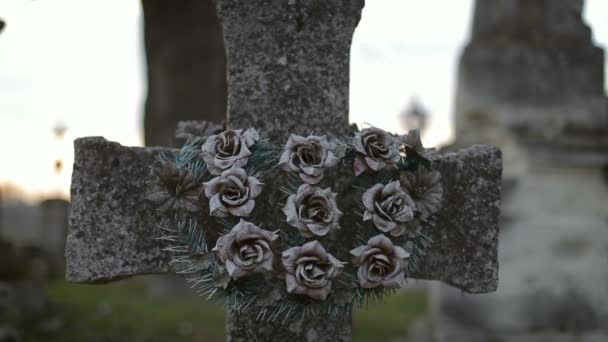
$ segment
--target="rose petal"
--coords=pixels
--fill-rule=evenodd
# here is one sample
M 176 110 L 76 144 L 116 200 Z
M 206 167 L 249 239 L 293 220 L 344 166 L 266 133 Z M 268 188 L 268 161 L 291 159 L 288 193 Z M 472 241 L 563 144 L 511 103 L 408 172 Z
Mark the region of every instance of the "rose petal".
M 290 150 L 285 150 L 281 155 L 279 161 L 278 166 L 282 168 L 283 170 L 287 171 L 291 171 L 291 169 L 289 165 L 291 152 Z
M 386 165 L 384 162 L 375 160 L 369 157 L 365 156 L 364 159 L 366 163 L 372 170 L 377 171 L 381 169 Z
M 232 237 L 229 233 L 228 235 L 224 235 L 219 238 L 216 242 L 216 246 L 213 249 L 213 251 L 217 252 L 218 256 L 222 262 L 226 261 L 227 256 L 225 252 L 225 248 L 229 245 L 232 238 Z
M 260 182 L 257 178 L 253 177 L 248 177 L 247 180 L 247 184 L 250 190 L 249 198 L 253 199 L 259 196 L 261 193 L 263 189 L 263 183 Z
M 410 253 L 409 253 L 399 246 L 395 246 L 394 249 L 395 256 L 396 256 L 400 259 L 406 259 L 410 257 Z
M 298 219 L 298 213 L 296 207 L 296 195 L 292 194 L 287 198 L 284 208 L 283 206 L 283 211 L 286 216 L 286 220 L 289 224 L 290 222 L 291 221 L 297 221 Z
M 374 210 L 374 205 L 375 199 L 379 192 L 383 189 L 383 185 L 379 183 L 373 186 L 365 192 L 362 198 L 362 201 L 366 210 L 373 212 Z
M 383 188 L 381 192 L 382 198 L 386 198 L 392 195 L 399 193 L 403 193 L 403 191 L 400 184 L 398 180 L 397 180 L 390 182 L 386 185 Z
M 246 203 L 240 206 L 236 207 L 228 207 L 226 208 L 229 213 L 233 215 L 238 217 L 249 216 L 254 208 L 255 204 L 255 200 L 248 200 Z
M 402 222 L 406 222 L 411 221 L 414 217 L 414 215 L 411 207 L 407 206 L 404 206 L 402 211 L 392 217 L 395 221 Z
M 207 182 L 203 183 L 204 191 L 206 198 L 210 198 L 219 191 L 219 187 L 220 181 L 223 179 L 220 177 L 216 177 Z
M 386 233 L 386 232 L 390 232 L 392 230 L 397 226 L 395 222 L 393 222 L 385 220 L 378 215 L 374 215 L 373 217 L 373 221 L 376 227 L 380 230 Z
M 213 165 L 219 168 L 224 170 L 229 168 L 233 166 L 234 165 L 237 158 L 236 156 L 224 157 L 220 157 L 216 155 L 216 156 L 213 161 Z
M 243 167 L 245 165 L 242 165 L 247 163 L 248 157 L 252 154 L 250 150 L 247 145 L 242 143 L 238 155 L 235 156 L 235 162 L 239 162 Z M 244 163 L 241 162 L 245 161 L 244 162 Z
M 242 145 L 248 147 L 252 146 L 255 142 L 259 140 L 259 136 L 258 132 L 254 129 L 250 128 L 241 133 L 240 138 Z
M 296 194 L 298 199 L 299 199 L 306 194 L 314 191 L 314 187 L 311 186 L 311 185 L 304 183 L 306 184 L 302 184 L 298 189 Z
M 227 217 L 228 215 L 227 209 L 225 208 L 220 199 L 220 194 L 216 194 L 211 197 L 209 205 L 210 205 L 210 214 L 211 216 L 222 217 Z
M 305 255 L 311 254 L 321 258 L 321 259 L 325 259 L 327 254 L 325 250 L 321 244 L 316 240 L 315 240 L 308 242 L 301 246 L 302 250 L 301 249 L 302 254 L 307 254 Z
M 353 164 L 355 175 L 358 176 L 367 170 L 368 168 L 367 163 L 366 165 L 364 158 L 361 156 L 359 155 L 355 157 L 354 164 Z
M 403 288 L 406 286 L 406 282 L 403 271 L 401 271 L 391 278 L 385 279 L 382 281 L 382 285 L 387 288 L 391 288 L 398 289 Z
M 315 176 L 315 177 L 320 175 L 323 173 L 323 169 L 318 167 L 315 167 L 307 165 L 301 165 L 300 168 L 305 174 L 311 176 Z
M 359 257 L 366 251 L 370 248 L 369 247 L 368 245 L 364 245 L 356 248 L 351 249 L 350 254 L 354 257 L 353 260 L 353 264 L 355 264 L 355 266 L 359 266 L 360 261 Z
M 304 137 L 298 135 L 292 134 L 291 134 L 285 146 L 286 151 L 287 150 L 292 150 L 296 145 L 303 144 L 307 143 L 309 141 Z
M 357 133 L 359 134 L 356 134 L 353 140 L 353 146 L 355 149 L 357 151 L 363 154 L 367 153 L 366 152 L 363 146 L 362 141 L 362 133 Z
M 207 168 L 211 175 L 217 176 L 220 175 L 223 170 L 223 169 L 220 168 L 210 163 L 208 163 L 207 166 Z
M 380 285 L 380 283 L 370 281 L 365 275 L 364 272 L 365 268 L 363 266 L 358 268 L 357 273 L 357 277 L 361 288 L 374 288 Z
M 307 288 L 298 283 L 297 280 L 293 274 L 286 274 L 286 282 L 287 292 L 290 293 L 298 294 L 302 294 L 306 293 L 307 289 Z
M 313 289 L 309 288 L 307 289 L 306 294 L 310 297 L 317 300 L 325 300 L 331 290 L 331 281 L 329 281 L 324 287 L 320 288 Z
M 244 183 L 247 179 L 247 174 L 245 170 L 241 168 L 231 168 L 224 171 L 221 176 L 225 178 L 227 178 L 230 176 L 236 177 L 241 183 Z
M 246 272 L 240 268 L 233 262 L 231 260 L 227 260 L 226 263 L 226 268 L 228 273 L 232 278 L 237 279 L 247 274 L 246 273 Z
M 316 184 L 320 182 L 323 176 L 322 172 L 319 176 L 316 177 L 310 176 L 304 173 L 300 173 L 299 175 L 301 179 L 305 182 L 309 184 Z
M 260 268 L 263 270 L 270 272 L 273 270 L 273 262 L 274 258 L 271 253 L 270 257 L 269 257 L 260 264 L 259 267 Z
M 389 254 L 393 252 L 394 245 L 393 244 L 391 240 L 384 235 L 380 234 L 373 237 L 368 240 L 368 245 L 373 247 L 377 247 L 381 249 L 385 254 Z
M 301 247 L 297 246 L 288 249 L 282 252 L 282 261 L 283 265 L 288 273 L 294 273 L 295 271 L 295 261 L 299 256 L 301 253 Z
M 328 225 L 318 224 L 309 224 L 305 226 L 315 235 L 319 236 L 323 236 L 327 235 L 329 231 L 329 227 Z
M 330 275 L 330 278 L 333 278 L 339 276 L 342 272 L 344 268 L 345 263 L 340 261 L 330 254 L 327 254 L 328 256 L 329 261 L 333 264 L 334 268 L 334 270 L 333 274 Z

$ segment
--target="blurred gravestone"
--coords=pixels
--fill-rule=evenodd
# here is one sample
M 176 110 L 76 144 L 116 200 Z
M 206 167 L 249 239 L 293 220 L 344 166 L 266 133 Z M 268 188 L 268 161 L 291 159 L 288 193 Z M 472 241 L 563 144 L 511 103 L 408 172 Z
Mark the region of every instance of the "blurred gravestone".
M 216 0 L 217 8 L 227 48 L 229 97 L 229 125 L 233 127 L 256 127 L 274 143 L 284 143 L 290 133 L 306 134 L 313 130 L 335 136 L 345 136 L 348 132 L 348 95 L 350 42 L 363 6 L 363 1 L 277 1 L 260 3 L 244 0 Z M 105 282 L 140 274 L 163 273 L 171 271 L 170 254 L 163 250 L 164 243 L 158 240 L 160 214 L 144 204 L 149 165 L 159 153 L 173 151 L 161 148 L 127 148 L 100 138 L 83 138 L 75 142 L 75 161 L 72 182 L 72 203 L 68 241 L 66 248 L 68 280 L 78 282 Z M 416 278 L 442 280 L 470 293 L 492 292 L 497 286 L 497 220 L 499 209 L 501 162 L 500 151 L 490 146 L 476 146 L 454 154 L 436 156 L 439 169 L 443 175 L 444 205 L 432 237 L 435 243 L 422 262 Z M 256 320 L 258 311 L 250 310 L 243 314 L 229 313 L 227 328 L 229 341 L 348 341 L 352 339 L 351 316 L 333 317 L 325 313 L 285 325 L 278 322 L 261 322 Z
M 182 0 L 178 1 L 156 0 L 143 0 L 144 28 L 147 65 L 148 92 L 145 107 L 145 143 L 149 146 L 175 146 L 175 131 L 177 122 L 191 120 L 204 120 L 219 123 L 225 120 L 226 112 L 226 74 L 224 46 L 221 32 L 212 0 Z
M 471 41 L 464 50 L 460 62 L 458 86 L 456 98 L 456 147 L 474 143 L 491 143 L 500 146 L 505 156 L 505 175 L 510 185 L 503 203 L 499 256 L 501 261 L 501 285 L 496 293 L 477 297 L 466 296 L 445 286 L 434 290 L 435 311 L 433 330 L 435 341 L 536 341 L 545 338 L 549 341 L 608 341 L 608 240 L 606 214 L 608 190 L 602 171 L 608 163 L 608 105 L 604 92 L 604 52 L 592 44 L 590 28 L 582 20 L 583 0 L 508 0 L 480 1 L 476 3 Z
M 144 123 L 146 146 L 175 146 L 181 142 L 175 139 L 176 126 L 179 121 L 202 120 L 218 123 L 226 120 L 226 73 L 224 43 L 213 0 L 182 0 L 178 1 L 156 0 L 143 0 L 145 46 L 147 61 L 148 92 L 146 101 Z M 179 296 L 194 294 L 179 277 L 151 276 L 146 278 L 146 287 L 152 296 Z
M 42 229 L 40 242 L 42 249 L 51 257 L 49 261 L 54 271 L 63 270 L 63 266 L 65 262 L 64 254 L 65 248 L 65 244 L 68 228 L 68 222 L 69 202 L 62 199 L 49 199 L 40 203 L 41 211 L 41 221 L 40 225 Z

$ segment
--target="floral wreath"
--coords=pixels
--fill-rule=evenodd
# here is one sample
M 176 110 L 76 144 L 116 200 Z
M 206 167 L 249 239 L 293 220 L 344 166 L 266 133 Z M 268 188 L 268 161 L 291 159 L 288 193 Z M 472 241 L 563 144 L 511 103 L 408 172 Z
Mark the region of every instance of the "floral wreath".
M 360 307 L 406 286 L 406 278 L 414 272 L 431 244 L 430 235 L 443 194 L 440 175 L 429 156 L 432 151 L 423 148 L 417 130 L 399 137 L 374 127 L 359 130 L 353 127 L 353 136 L 342 140 L 313 135 L 306 137 L 292 134 L 284 146 L 277 146 L 261 138 L 255 129 L 227 129 L 205 122 L 185 122 L 178 126 L 178 137 L 187 140 L 179 152 L 160 154 L 152 166 L 147 200 L 163 213 L 160 239 L 166 241 L 176 272 L 185 276 L 194 289 L 206 299 L 221 299 L 233 312 L 240 313 L 254 307 L 258 310 L 258 319 L 265 321 L 303 319 L 308 315 L 326 312 L 333 316 L 349 314 L 353 306 Z M 328 173 L 335 183 L 326 184 Z M 337 183 L 341 193 L 333 192 Z M 340 208 L 352 208 L 346 214 Z

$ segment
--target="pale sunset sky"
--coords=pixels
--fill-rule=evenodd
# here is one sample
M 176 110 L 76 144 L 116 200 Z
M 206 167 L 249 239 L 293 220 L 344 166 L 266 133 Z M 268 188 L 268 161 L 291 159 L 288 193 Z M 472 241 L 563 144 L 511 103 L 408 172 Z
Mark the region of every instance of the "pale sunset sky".
M 125 145 L 141 145 L 143 106 L 145 94 L 145 63 L 142 34 L 142 16 L 140 2 L 136 0 L 0 0 L 0 15 L 7 25 L 0 38 L 0 183 L 10 182 L 22 188 L 31 195 L 43 196 L 52 193 L 68 194 L 73 156 L 72 141 L 77 137 L 100 135 Z M 456 68 L 459 53 L 468 36 L 472 11 L 473 0 L 367 0 L 362 19 L 355 33 L 352 50 L 350 113 L 351 121 L 370 124 L 392 131 L 401 131 L 397 117 L 413 96 L 417 96 L 432 115 L 432 121 L 424 140 L 425 145 L 432 146 L 448 141 L 451 136 L 451 120 Z M 586 0 L 585 19 L 593 27 L 595 41 L 604 47 L 608 42 L 608 0 Z M 56 141 L 52 128 L 58 123 L 65 123 L 69 129 L 63 141 Z M 58 176 L 52 169 L 56 158 L 62 158 L 67 168 Z

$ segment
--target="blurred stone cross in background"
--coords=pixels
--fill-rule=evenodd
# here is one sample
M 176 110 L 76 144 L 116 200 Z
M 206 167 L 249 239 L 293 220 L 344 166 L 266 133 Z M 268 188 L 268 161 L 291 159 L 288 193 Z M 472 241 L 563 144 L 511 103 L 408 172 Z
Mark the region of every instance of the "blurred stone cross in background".
M 313 131 L 336 137 L 346 136 L 349 130 L 348 116 L 349 54 L 352 35 L 360 18 L 363 0 L 276 0 L 270 1 L 216 0 L 216 8 L 224 36 L 227 55 L 228 119 L 230 127 L 254 127 L 273 142 L 284 144 L 290 133 L 307 134 Z M 158 226 L 162 216 L 144 203 L 149 167 L 159 153 L 172 152 L 169 148 L 147 148 L 125 147 L 98 137 L 76 139 L 71 195 L 72 203 L 66 250 L 68 281 L 85 283 L 102 283 L 142 274 L 167 273 L 173 271 L 169 252 L 164 251 Z M 435 242 L 413 277 L 442 281 L 469 293 L 486 293 L 496 290 L 498 279 L 497 245 L 502 163 L 500 150 L 490 146 L 474 146 L 459 152 L 434 157 L 443 178 L 444 203 L 430 237 Z M 352 339 L 352 316 L 336 317 L 320 314 L 300 322 L 283 325 L 277 322 L 256 321 L 257 311 L 252 310 L 244 314 L 228 313 L 227 339 L 233 341 L 348 341 Z

